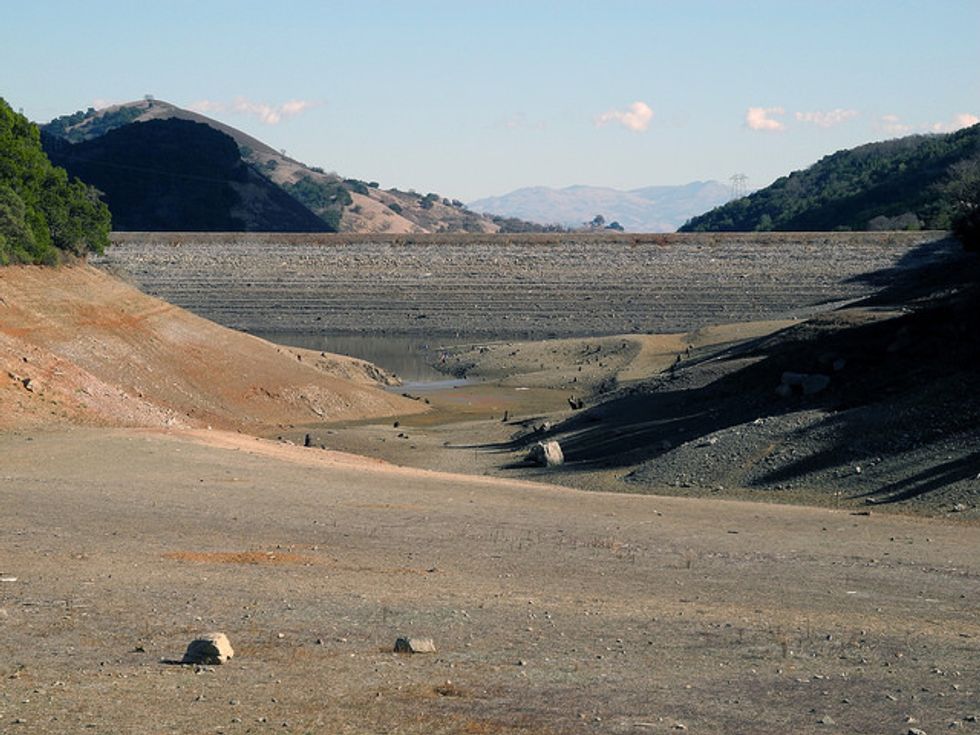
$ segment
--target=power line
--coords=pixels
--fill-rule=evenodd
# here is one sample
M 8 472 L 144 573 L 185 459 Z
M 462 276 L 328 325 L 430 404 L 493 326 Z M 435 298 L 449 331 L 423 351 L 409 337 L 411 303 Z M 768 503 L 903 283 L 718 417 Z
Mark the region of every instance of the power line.
M 747 187 L 748 177 L 743 173 L 736 173 L 731 176 L 729 180 L 731 183 L 731 199 L 734 200 L 744 197 L 747 193 Z

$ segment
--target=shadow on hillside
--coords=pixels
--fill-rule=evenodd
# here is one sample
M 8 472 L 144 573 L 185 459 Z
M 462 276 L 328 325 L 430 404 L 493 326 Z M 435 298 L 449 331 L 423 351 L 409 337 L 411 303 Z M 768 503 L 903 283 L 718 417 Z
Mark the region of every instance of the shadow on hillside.
M 859 283 L 879 290 L 873 295 L 859 303 L 891 305 L 906 301 L 913 294 L 926 295 L 938 286 L 956 281 L 961 260 L 971 259 L 956 239 L 947 235 L 914 247 L 902 255 L 894 266 L 852 276 L 844 283 Z
M 942 461 L 905 478 L 887 484 L 875 490 L 864 493 L 855 497 L 863 497 L 876 503 L 894 503 L 909 500 L 943 488 L 958 482 L 976 479 L 980 474 L 980 451 L 963 457 Z
M 909 253 L 919 275 L 895 280 L 895 268 L 863 277 L 889 285 L 861 306 L 915 307 L 895 317 L 879 319 L 853 311 L 834 312 L 775 334 L 704 354 L 641 386 L 625 389 L 550 429 L 528 434 L 508 443 L 482 447 L 489 450 L 522 451 L 540 440 L 559 439 L 567 463 L 549 473 L 573 473 L 601 468 L 628 468 L 659 458 L 680 445 L 709 446 L 711 433 L 814 408 L 827 414 L 796 438 L 788 428 L 781 440 L 799 440 L 802 455 L 754 477 L 752 487 L 787 483 L 832 470 L 870 452 L 897 467 L 910 447 L 918 451 L 918 461 L 900 476 L 875 479 L 866 475 L 862 485 L 842 487 L 853 496 L 898 503 L 980 473 L 980 452 L 935 462 L 928 457 L 943 451 L 941 442 L 952 434 L 980 437 L 980 343 L 980 269 L 975 255 L 936 259 L 934 245 L 931 254 Z M 831 374 L 831 385 L 818 395 L 781 398 L 774 394 L 784 371 Z M 828 364 L 842 358 L 847 367 L 837 375 Z M 897 435 L 910 435 L 908 441 L 895 441 Z
M 774 393 L 787 364 L 800 365 L 792 354 L 776 360 L 765 357 L 766 344 L 788 331 L 783 332 L 716 350 L 683 363 L 651 383 L 621 392 L 545 431 L 534 432 L 504 444 L 488 445 L 483 448 L 510 451 L 528 449 L 536 442 L 554 438 L 559 439 L 567 463 L 557 471 L 570 472 L 600 468 L 629 467 L 655 458 L 684 443 L 694 442 L 720 430 L 796 411 L 803 407 L 819 407 L 825 402 L 818 397 L 781 400 Z M 705 374 L 718 376 L 705 382 Z

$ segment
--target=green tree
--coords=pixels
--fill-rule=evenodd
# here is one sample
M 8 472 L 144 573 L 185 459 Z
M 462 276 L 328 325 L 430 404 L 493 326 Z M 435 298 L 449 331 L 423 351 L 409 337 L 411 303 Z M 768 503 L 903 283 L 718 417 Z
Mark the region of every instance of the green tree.
M 0 98 L 0 264 L 27 263 L 47 264 L 59 262 L 63 253 L 82 255 L 90 251 L 101 252 L 108 243 L 110 220 L 108 209 L 98 198 L 94 190 L 78 181 L 70 181 L 65 171 L 52 165 L 41 148 L 39 129 Z
M 953 232 L 966 249 L 974 251 L 980 250 L 980 155 L 957 164 L 951 168 L 949 181 L 945 189 L 955 202 L 956 213 L 952 221 Z

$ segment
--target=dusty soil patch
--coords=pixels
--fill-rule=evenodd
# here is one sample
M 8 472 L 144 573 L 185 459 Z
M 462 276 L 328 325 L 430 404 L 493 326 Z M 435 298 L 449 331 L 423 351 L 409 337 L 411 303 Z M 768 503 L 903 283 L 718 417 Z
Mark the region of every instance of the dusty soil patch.
M 307 565 L 322 563 L 319 558 L 291 553 L 264 551 L 213 552 L 177 551 L 163 554 L 164 558 L 178 561 L 207 564 L 234 564 L 267 565 L 271 566 L 296 564 Z
M 905 732 L 911 715 L 926 732 L 942 730 L 976 712 L 980 537 L 973 528 L 932 521 L 763 504 L 590 493 L 529 483 L 427 473 L 266 442 L 267 452 L 246 452 L 240 435 L 83 430 L 0 436 L 0 504 L 4 509 L 0 571 L 19 580 L 0 584 L 0 722 L 4 730 L 51 734 L 88 728 L 144 734 L 195 731 L 204 719 L 227 732 L 584 733 L 674 732 L 677 722 L 694 732 L 827 732 L 826 716 L 843 732 Z M 194 564 L 163 558 L 175 549 L 193 549 L 205 533 L 213 549 L 286 549 L 327 548 L 336 565 Z M 159 663 L 179 656 L 190 638 L 214 628 L 230 635 L 236 659 L 209 672 Z M 437 655 L 406 657 L 389 652 L 401 634 L 434 638 Z M 364 570 L 432 570 L 433 574 L 379 573 Z M 364 503 L 394 506 L 397 511 L 358 507 Z M 244 478 L 234 485 L 214 480 L 229 476 Z

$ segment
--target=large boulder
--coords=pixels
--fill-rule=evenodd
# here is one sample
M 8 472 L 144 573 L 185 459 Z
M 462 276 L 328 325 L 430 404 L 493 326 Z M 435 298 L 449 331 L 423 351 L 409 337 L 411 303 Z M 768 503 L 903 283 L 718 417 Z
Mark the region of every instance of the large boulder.
M 532 447 L 528 455 L 528 460 L 540 466 L 550 467 L 561 466 L 564 462 L 564 456 L 559 442 L 553 440 L 539 442 Z
M 183 664 L 217 665 L 225 663 L 235 655 L 229 640 L 224 633 L 209 633 L 197 639 L 189 644 L 182 660 Z

